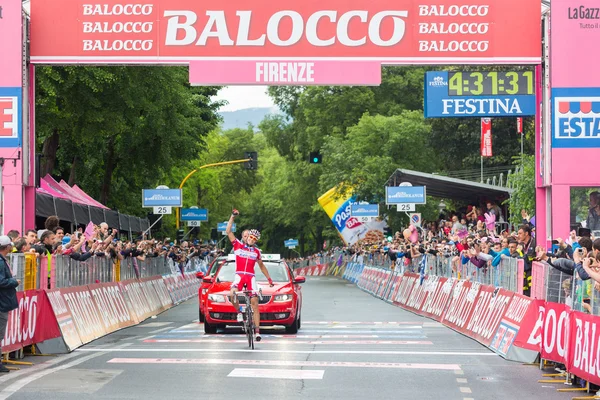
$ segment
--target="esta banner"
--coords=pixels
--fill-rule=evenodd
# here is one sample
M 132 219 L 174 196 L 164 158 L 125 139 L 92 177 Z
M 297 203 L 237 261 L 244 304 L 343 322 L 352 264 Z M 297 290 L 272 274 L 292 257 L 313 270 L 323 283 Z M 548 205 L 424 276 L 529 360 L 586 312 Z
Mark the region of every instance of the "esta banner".
M 255 0 L 251 2 L 236 0 L 211 4 L 188 0 L 153 0 L 124 3 L 118 0 L 108 0 L 98 3 L 70 0 L 32 1 L 31 8 L 31 60 L 35 63 L 112 63 L 186 64 L 192 60 L 279 59 L 307 59 L 376 61 L 387 64 L 533 64 L 541 61 L 539 38 L 541 26 L 541 8 L 538 0 L 484 0 L 477 2 L 457 2 L 453 0 L 386 0 L 375 1 L 311 0 L 301 2 L 290 0 L 277 1 Z

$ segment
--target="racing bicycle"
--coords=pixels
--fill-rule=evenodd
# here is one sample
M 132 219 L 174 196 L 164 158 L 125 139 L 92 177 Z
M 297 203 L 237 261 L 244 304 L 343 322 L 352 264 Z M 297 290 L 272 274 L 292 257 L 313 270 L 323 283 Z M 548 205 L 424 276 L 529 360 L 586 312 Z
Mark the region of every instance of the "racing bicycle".
M 252 293 L 253 292 L 246 290 L 236 292 L 238 300 L 238 304 L 244 304 L 244 320 L 242 324 L 242 327 L 246 334 L 248 340 L 248 344 L 251 349 L 254 349 L 254 333 L 255 327 L 253 318 L 254 312 L 249 300 L 247 299 L 251 299 Z M 262 290 L 259 288 L 258 294 L 259 300 L 262 300 Z M 244 299 L 244 302 L 242 303 L 241 299 Z

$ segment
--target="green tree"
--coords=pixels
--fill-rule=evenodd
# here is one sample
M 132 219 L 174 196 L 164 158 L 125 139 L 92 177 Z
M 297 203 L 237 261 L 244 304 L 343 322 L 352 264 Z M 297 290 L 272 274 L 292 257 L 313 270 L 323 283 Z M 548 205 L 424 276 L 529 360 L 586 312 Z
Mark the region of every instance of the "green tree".
M 521 160 L 520 156 L 515 158 L 514 165 L 519 169 L 508 176 L 508 184 L 514 191 L 509 199 L 504 202 L 509 205 L 510 222 L 516 225 L 520 224 L 522 220 L 521 214 L 521 210 L 524 210 L 531 216 L 535 215 L 535 157 L 530 155 L 525 155 Z
M 142 188 L 164 183 L 167 172 L 174 166 L 183 166 L 188 161 L 197 157 L 204 146 L 203 138 L 220 121 L 216 111 L 220 105 L 209 98 L 218 92 L 213 87 L 193 88 L 189 86 L 187 69 L 182 67 L 41 67 L 37 74 L 37 123 L 38 141 L 44 155 L 43 174 L 50 173 L 72 184 L 76 183 L 91 195 L 107 206 L 131 213 L 142 214 L 139 194 Z

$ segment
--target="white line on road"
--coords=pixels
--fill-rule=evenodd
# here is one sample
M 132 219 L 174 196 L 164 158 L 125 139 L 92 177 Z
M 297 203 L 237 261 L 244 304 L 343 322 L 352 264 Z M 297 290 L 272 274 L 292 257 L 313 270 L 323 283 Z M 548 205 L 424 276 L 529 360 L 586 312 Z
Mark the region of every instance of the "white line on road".
M 429 341 L 392 340 L 358 340 L 354 341 L 350 340 L 329 340 L 325 341 L 313 340 L 264 340 L 261 344 L 280 344 L 325 345 L 347 345 L 351 344 L 360 345 L 433 345 L 433 342 Z M 247 339 L 150 339 L 142 341 L 145 343 L 246 343 Z
M 244 368 L 236 368 L 227 375 L 229 377 L 266 378 L 281 379 L 295 379 L 299 380 L 312 379 L 323 379 L 324 370 L 306 370 L 284 369 L 264 369 L 254 368 L 250 369 Z
M 490 352 L 485 353 L 479 352 L 448 352 L 438 351 L 434 352 L 422 351 L 398 351 L 344 350 L 277 350 L 257 349 L 253 350 L 249 349 L 208 349 L 186 348 L 145 348 L 141 349 L 99 348 L 82 348 L 75 351 L 78 352 L 99 352 L 103 351 L 112 352 L 187 352 L 212 353 L 247 353 L 263 353 L 296 354 L 362 354 L 385 355 L 422 355 L 426 356 L 431 355 L 454 356 L 486 356 L 497 357 L 496 353 Z M 458 374 L 463 374 L 463 372 L 454 371 Z
M 266 360 L 222 359 L 183 359 L 161 358 L 115 358 L 108 361 L 108 363 L 119 364 L 187 364 L 228 365 L 251 365 L 297 367 L 348 367 L 371 368 L 413 369 L 442 370 L 453 370 L 460 369 L 460 366 L 456 364 L 431 364 L 409 363 L 362 362 L 345 362 L 313 361 Z
M 460 387 L 460 391 L 463 393 L 472 393 L 471 389 L 468 387 Z
M 466 378 L 456 378 L 457 383 L 468 383 Z
M 148 332 L 152 334 L 163 332 L 169 330 L 173 329 L 171 328 L 173 327 L 167 327 L 165 328 L 158 329 L 156 330 Z
M 101 352 L 85 356 L 70 362 L 71 363 L 64 364 L 54 368 L 46 369 L 42 371 L 32 374 L 24 378 L 18 380 L 7 387 L 0 392 L 0 400 L 4 400 L 14 394 L 21 389 L 26 385 L 34 381 L 54 372 L 62 370 L 67 369 L 80 364 L 94 358 L 107 354 L 107 352 Z

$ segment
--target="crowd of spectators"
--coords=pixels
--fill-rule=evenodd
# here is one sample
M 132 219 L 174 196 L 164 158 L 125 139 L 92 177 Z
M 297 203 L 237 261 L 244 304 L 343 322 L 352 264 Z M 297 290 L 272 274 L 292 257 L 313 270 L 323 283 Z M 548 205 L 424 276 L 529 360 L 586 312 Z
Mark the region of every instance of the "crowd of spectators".
M 72 233 L 66 233 L 59 220 L 56 216 L 51 216 L 46 219 L 44 229 L 38 231 L 28 230 L 21 237 L 20 232 L 13 230 L 9 231 L 7 235 L 12 241 L 12 253 L 32 253 L 38 256 L 67 256 L 76 261 L 84 262 L 93 257 L 100 257 L 109 259 L 113 262 L 130 258 L 136 261 L 144 261 L 149 258 L 163 257 L 172 259 L 182 273 L 191 260 L 196 257 L 203 260 L 221 255 L 221 251 L 213 244 L 202 243 L 198 240 L 174 242 L 169 238 L 163 240 L 151 239 L 141 236 L 132 240 L 118 237 L 119 233 L 116 229 L 112 229 L 104 222 L 98 225 L 90 224 L 85 229 L 81 228 Z M 135 271 L 139 277 L 138 263 L 134 261 Z

